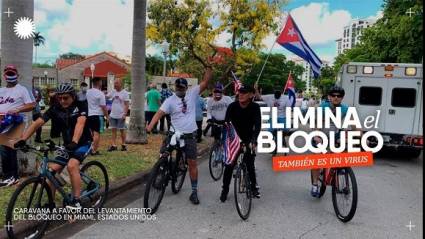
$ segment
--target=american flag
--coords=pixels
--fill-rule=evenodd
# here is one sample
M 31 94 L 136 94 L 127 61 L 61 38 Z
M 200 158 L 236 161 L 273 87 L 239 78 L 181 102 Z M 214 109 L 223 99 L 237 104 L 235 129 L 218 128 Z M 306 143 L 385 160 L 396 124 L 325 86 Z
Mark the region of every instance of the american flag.
M 237 78 L 233 71 L 231 71 L 232 75 L 234 79 L 233 78 L 234 88 L 234 92 L 236 95 L 239 89 L 242 85 L 241 81 Z
M 231 165 L 234 161 L 235 159 L 238 155 L 240 148 L 240 139 L 231 123 L 227 123 L 223 130 L 224 150 L 225 157 L 225 161 L 224 161 L 226 165 Z

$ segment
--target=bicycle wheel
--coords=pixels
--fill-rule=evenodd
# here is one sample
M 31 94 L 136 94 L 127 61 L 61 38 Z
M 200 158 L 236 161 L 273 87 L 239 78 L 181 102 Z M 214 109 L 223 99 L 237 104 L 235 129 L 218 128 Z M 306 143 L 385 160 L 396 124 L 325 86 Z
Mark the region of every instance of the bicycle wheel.
M 180 191 L 183 185 L 187 171 L 188 167 L 186 157 L 185 159 L 185 154 L 181 151 L 174 151 L 175 153 L 175 161 L 173 164 L 173 175 L 171 185 L 172 192 L 176 194 Z M 173 154 L 169 155 L 172 156 Z
M 243 165 L 242 167 L 238 167 L 236 170 L 234 184 L 234 190 L 235 202 L 238 214 L 244 220 L 248 219 L 250 213 L 252 201 L 252 195 L 249 178 L 246 167 Z
M 210 152 L 209 163 L 209 168 L 210 174 L 214 181 L 218 181 L 222 176 L 224 171 L 223 158 L 224 158 L 223 154 L 224 154 L 223 150 L 223 146 L 220 144 L 214 144 L 214 145 Z
M 82 195 L 83 197 L 85 193 L 89 193 L 87 203 L 84 199 L 84 206 L 87 207 L 98 208 L 102 208 L 107 199 L 108 194 L 109 190 L 109 180 L 106 168 L 105 169 L 104 165 L 97 161 L 91 161 L 85 164 L 84 164 L 80 171 L 82 182 L 81 188 L 83 189 Z M 94 190 L 97 188 L 96 192 Z
M 51 216 L 55 207 L 51 191 L 46 182 L 42 179 L 38 177 L 33 177 L 26 180 L 16 189 L 11 198 L 8 205 L 6 215 L 6 230 L 9 238 L 42 238 L 49 224 L 52 219 Z M 19 232 L 20 236 L 15 234 L 14 228 L 17 224 L 24 225 L 29 225 L 25 231 Z M 26 209 L 32 209 L 34 212 L 25 212 Z
M 151 208 L 151 214 L 156 212 L 160 204 L 164 194 L 168 181 L 168 165 L 167 158 L 160 158 L 160 160 L 156 163 L 152 169 L 146 188 L 144 195 L 144 208 Z
M 339 168 L 341 169 L 336 169 L 336 171 L 332 185 L 332 200 L 334 209 L 337 216 L 339 220 L 343 222 L 347 222 L 351 220 L 356 212 L 358 195 L 356 179 L 354 173 L 351 168 Z

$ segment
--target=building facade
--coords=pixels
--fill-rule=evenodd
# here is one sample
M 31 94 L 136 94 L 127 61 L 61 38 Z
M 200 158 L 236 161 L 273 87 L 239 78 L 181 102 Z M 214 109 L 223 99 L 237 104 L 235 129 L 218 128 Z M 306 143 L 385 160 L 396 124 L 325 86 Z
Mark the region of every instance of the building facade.
M 373 25 L 376 21 L 370 20 L 361 19 L 351 20 L 350 24 L 344 27 L 343 36 L 340 38 L 336 40 L 336 44 L 337 54 L 338 55 L 344 52 L 345 50 L 353 48 L 356 44 L 360 43 L 361 39 L 360 38 L 364 29 L 369 27 Z

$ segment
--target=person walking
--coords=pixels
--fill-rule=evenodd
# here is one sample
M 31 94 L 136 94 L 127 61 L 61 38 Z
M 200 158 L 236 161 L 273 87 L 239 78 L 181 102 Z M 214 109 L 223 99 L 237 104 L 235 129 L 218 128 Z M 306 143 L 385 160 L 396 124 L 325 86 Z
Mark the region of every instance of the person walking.
M 153 117 L 157 111 L 158 111 L 161 104 L 161 95 L 157 89 L 156 90 L 156 85 L 153 83 L 151 83 L 150 88 L 150 90 L 148 91 L 146 96 L 148 109 L 147 114 L 147 122 L 151 122 Z M 157 124 L 158 123 L 156 123 L 153 128 L 152 133 L 154 133 L 154 134 L 158 133 Z
M 104 115 L 107 121 L 109 117 L 108 112 L 106 105 L 106 101 L 105 94 L 101 90 L 102 83 L 100 78 L 94 78 L 92 81 L 93 87 L 87 91 L 88 117 L 88 124 L 93 136 L 92 155 L 100 155 L 98 150 L 100 141 L 100 132 L 103 127 L 104 123 Z
M 173 95 L 172 91 L 169 89 L 166 83 L 162 83 L 161 88 L 162 88 L 160 92 L 161 96 L 161 104 L 165 102 L 166 99 Z M 159 131 L 162 132 L 164 132 L 165 128 L 165 121 L 167 121 L 167 130 L 170 130 L 171 122 L 171 120 L 170 115 L 167 114 L 161 118 L 160 121 Z
M 196 115 L 197 133 L 197 143 L 200 143 L 202 140 L 202 131 L 203 115 L 203 111 L 206 110 L 205 103 L 204 99 L 200 96 L 198 94 L 196 109 Z
M 121 131 L 120 132 L 121 140 L 121 151 L 126 151 L 127 149 L 125 144 L 126 136 L 126 122 L 125 122 L 129 107 L 129 93 L 122 87 L 122 83 L 121 79 L 116 79 L 114 82 L 114 89 L 106 97 L 112 99 L 112 103 L 110 116 L 109 121 L 109 126 L 112 131 L 112 143 L 108 150 L 108 152 L 114 151 L 118 149 L 117 144 L 117 130 Z

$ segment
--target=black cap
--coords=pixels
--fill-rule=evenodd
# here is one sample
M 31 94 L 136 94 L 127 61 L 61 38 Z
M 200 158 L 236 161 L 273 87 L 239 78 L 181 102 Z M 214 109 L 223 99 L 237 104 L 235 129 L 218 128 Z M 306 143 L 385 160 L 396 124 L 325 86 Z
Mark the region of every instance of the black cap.
M 188 83 L 186 79 L 184 78 L 179 78 L 175 80 L 175 86 L 178 87 L 183 87 L 187 88 L 188 87 Z
M 242 93 L 254 93 L 254 89 L 253 87 L 249 85 L 243 84 L 239 89 L 238 91 Z

